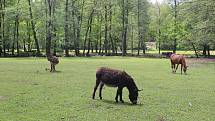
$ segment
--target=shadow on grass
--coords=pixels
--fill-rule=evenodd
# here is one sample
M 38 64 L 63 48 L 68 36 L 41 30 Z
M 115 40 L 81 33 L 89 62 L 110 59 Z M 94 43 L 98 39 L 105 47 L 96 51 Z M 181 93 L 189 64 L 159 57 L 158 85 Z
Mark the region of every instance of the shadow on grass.
M 125 102 L 124 100 L 124 103 L 123 103 L 119 101 L 118 103 L 112 100 L 102 99 L 95 99 L 95 100 L 104 102 L 105 103 L 115 105 L 121 105 L 134 106 L 142 106 L 142 104 L 141 103 L 137 104 L 133 104 L 129 102 Z
M 61 73 L 63 71 L 55 71 L 52 73 Z
M 48 70 L 46 70 L 47 72 L 52 73 L 61 73 L 63 71 L 57 71 L 51 72 Z
M 189 75 L 191 74 L 185 73 L 187 74 L 182 73 L 182 74 L 180 72 L 176 73 L 178 72 L 174 73 L 171 74 L 177 75 L 186 75 L 184 76 Z

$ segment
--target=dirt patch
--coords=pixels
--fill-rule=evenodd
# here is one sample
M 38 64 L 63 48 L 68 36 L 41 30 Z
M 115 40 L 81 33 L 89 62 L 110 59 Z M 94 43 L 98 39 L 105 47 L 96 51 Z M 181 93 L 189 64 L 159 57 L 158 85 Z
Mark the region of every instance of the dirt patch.
M 194 63 L 192 62 L 198 63 L 202 63 L 215 62 L 215 59 L 201 58 L 195 58 L 191 59 L 187 59 L 188 63 Z
M 189 67 L 188 68 L 192 67 L 193 68 L 199 68 L 203 66 L 203 65 L 206 66 L 203 64 L 215 63 L 215 59 L 200 58 L 193 58 L 191 59 L 187 59 L 187 64 Z
M 215 63 L 215 59 L 199 58 L 195 58 L 191 59 L 187 59 L 187 65 L 191 65 L 202 64 L 206 63 L 213 62 Z
M 2 96 L 0 96 L 0 101 L 6 100 L 7 98 L 8 97 Z

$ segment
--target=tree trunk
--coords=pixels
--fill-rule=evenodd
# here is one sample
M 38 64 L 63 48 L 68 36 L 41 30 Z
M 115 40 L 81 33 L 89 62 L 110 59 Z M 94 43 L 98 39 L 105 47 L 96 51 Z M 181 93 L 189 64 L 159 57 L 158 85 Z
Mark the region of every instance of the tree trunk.
M 56 5 L 54 1 L 53 6 L 53 12 L 52 10 L 53 18 L 53 24 L 52 22 L 53 28 L 52 26 L 53 30 L 53 37 L 54 41 L 53 46 L 53 55 L 57 56 L 56 55 L 57 51 L 56 53 L 57 45 L 57 41 L 55 40 L 57 40 L 56 36 L 57 38 L 56 31 L 57 33 L 56 25 L 58 24 L 55 24 L 56 20 L 55 9 Z
M 131 53 L 133 56 L 133 52 L 134 40 L 134 34 L 133 25 L 131 28 L 132 33 L 131 37 L 132 35 L 131 40 L 132 38 L 131 45 Z
M 31 49 L 31 39 L 30 26 L 28 20 L 27 23 L 27 31 L 28 41 L 27 46 L 28 44 L 28 50 L 30 53 Z
M 196 48 L 193 42 L 191 42 L 193 48 L 195 53 L 196 57 L 199 58 L 198 55 Z
M 69 29 L 68 22 L 68 15 L 69 17 L 68 13 L 69 15 L 68 10 L 68 0 L 66 0 L 65 7 L 65 24 L 64 28 L 65 36 L 65 56 L 68 57 L 69 55 L 69 47 L 68 49 L 69 42 L 68 33 Z
M 95 52 L 94 51 L 94 49 L 92 41 L 91 42 L 91 53 Z
M 107 21 L 108 23 L 107 16 L 107 7 L 105 4 L 105 38 L 104 43 L 105 55 L 107 55 L 108 47 L 108 37 L 107 39 L 108 35 L 107 37 L 108 33 L 108 25 Z
M 18 57 L 20 52 L 19 49 L 19 9 L 17 9 L 17 13 L 18 12 L 15 19 L 16 21 L 16 47 L 17 51 L 17 55 Z M 17 7 L 19 4 L 20 0 L 18 0 Z
M 51 41 L 52 37 L 51 32 L 52 22 L 51 18 L 52 20 L 52 9 L 53 1 L 51 0 L 47 0 L 47 4 L 48 8 L 47 12 L 48 16 L 47 20 L 46 24 L 47 22 L 47 26 L 46 39 L 46 55 L 50 55 L 51 53 Z
M 113 43 L 114 40 L 112 38 L 112 4 L 110 0 L 109 5 L 109 11 L 110 9 L 109 15 L 110 13 L 109 18 L 109 38 L 111 43 L 112 53 L 113 55 L 115 52 L 114 41 Z
M 127 44 L 126 46 L 127 40 L 127 35 L 128 21 L 128 0 L 122 0 L 122 21 L 123 25 L 122 40 L 122 56 L 126 56 Z
M 174 31 L 176 35 L 176 33 L 177 19 L 177 0 L 174 0 Z M 173 53 L 176 53 L 177 45 L 177 40 L 175 35 L 173 45 Z
M 140 53 L 140 39 L 138 42 L 138 54 L 137 54 L 139 57 Z
M 26 39 L 23 39 L 23 47 L 25 53 L 27 51 L 26 46 Z
M 93 6 L 92 10 L 93 9 L 88 19 L 87 28 L 85 35 L 84 46 L 83 55 L 85 55 L 86 45 L 88 39 L 88 50 L 90 46 L 89 40 L 90 41 L 88 37 L 88 33 L 90 29 L 91 32 L 91 27 L 93 16 L 95 10 Z M 88 52 L 88 54 L 89 54 L 89 53 Z
M 143 38 L 142 39 L 141 29 L 141 25 L 140 16 L 141 18 L 140 13 L 140 7 L 141 5 L 140 0 L 138 0 L 138 6 L 137 4 L 138 8 L 138 41 L 139 39 L 138 44 L 138 55 L 139 57 L 140 53 L 141 42 Z
M 87 56 L 89 56 L 90 49 L 91 45 L 90 47 L 91 43 L 91 38 L 92 24 L 93 18 L 93 14 L 92 14 L 89 25 L 89 34 L 88 43 L 88 47 Z
M 31 20 L 31 24 L 33 33 L 34 41 L 35 39 L 35 44 L 37 51 L 37 56 L 41 55 L 40 54 L 40 50 L 39 43 L 37 38 L 37 34 L 35 29 L 35 25 L 33 17 L 32 9 L 31 4 L 31 0 L 28 0 L 29 6 L 29 11 Z
M 82 26 L 83 12 L 84 8 L 85 0 L 83 0 L 81 8 L 81 12 L 82 13 L 78 12 L 77 22 L 78 20 L 77 34 L 77 38 L 76 36 L 77 40 L 77 41 L 76 45 L 77 43 L 76 48 L 76 56 L 79 56 L 80 52 L 79 48 L 81 48 L 79 46 L 81 45 L 79 44 L 81 40 L 81 30 Z
M 17 23 L 15 19 L 14 26 L 13 38 L 12 47 L 12 54 L 14 57 L 15 48 L 16 34 L 16 30 L 17 24 L 16 26 Z
M 205 44 L 203 47 L 203 54 L 205 58 L 207 55 L 206 53 L 207 47 Z
M 3 4 L 0 4 L 3 6 L 1 7 L 3 11 L 2 14 L 2 27 L 1 25 L 2 29 L 2 41 L 3 45 L 2 43 L 3 49 L 3 54 L 5 58 L 6 55 L 6 49 L 5 45 L 6 47 L 5 43 L 6 45 L 5 40 L 5 14 L 4 9 L 5 11 L 5 7 L 6 3 L 5 5 L 5 0 L 3 0 Z
M 207 45 L 207 53 L 209 59 L 210 56 L 210 45 Z
M 2 45 L 3 39 L 2 34 L 0 34 L 0 58 L 2 55 Z M 0 32 L 2 32 L 2 13 L 0 13 Z M 2 0 L 0 0 L 0 11 L 2 11 Z
M 20 16 L 16 15 L 16 46 L 17 52 L 17 56 L 19 56 L 19 17 Z
M 143 53 L 144 55 L 145 53 L 146 47 L 144 41 L 141 41 L 141 45 Z
M 77 49 L 78 48 L 77 45 L 78 47 L 77 41 L 77 39 L 76 36 L 77 38 L 76 33 L 76 27 L 77 29 L 76 25 L 75 21 L 76 23 L 75 18 L 75 10 L 73 9 L 72 12 L 72 20 L 73 26 L 72 24 L 73 28 L 72 38 L 74 42 L 74 47 L 75 55 L 79 55 L 77 54 L 79 53 Z M 72 8 L 74 8 L 75 8 L 75 0 L 73 0 L 72 3 Z
M 99 56 L 101 54 L 102 48 L 102 23 L 103 21 L 102 16 L 101 14 L 100 22 L 100 26 L 99 39 Z
M 159 52 L 158 52 L 160 56 L 161 48 L 161 39 L 160 41 L 161 37 L 161 28 L 160 30 L 161 24 L 161 13 L 159 4 L 157 0 L 156 0 L 156 4 L 158 9 L 158 48 Z
M 96 39 L 95 48 L 95 52 L 98 53 L 98 49 L 99 39 L 99 29 L 97 27 L 96 31 L 97 35 L 96 33 Z M 99 21 L 99 13 L 97 16 L 97 23 L 100 24 Z
M 31 25 L 33 33 L 34 41 L 35 41 L 35 45 L 37 49 L 37 56 L 41 55 L 40 54 L 40 48 L 39 43 L 37 38 L 37 34 L 35 29 L 35 25 L 34 21 L 33 16 L 31 5 L 31 0 L 28 0 L 29 5 L 29 9 L 31 21 Z

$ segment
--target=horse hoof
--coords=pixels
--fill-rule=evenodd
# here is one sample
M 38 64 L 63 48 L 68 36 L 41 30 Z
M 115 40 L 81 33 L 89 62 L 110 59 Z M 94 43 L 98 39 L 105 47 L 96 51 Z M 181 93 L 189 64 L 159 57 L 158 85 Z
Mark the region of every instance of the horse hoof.
M 100 100 L 102 100 L 102 97 L 100 97 Z
M 122 103 L 125 103 L 123 102 L 125 101 L 121 100 Z

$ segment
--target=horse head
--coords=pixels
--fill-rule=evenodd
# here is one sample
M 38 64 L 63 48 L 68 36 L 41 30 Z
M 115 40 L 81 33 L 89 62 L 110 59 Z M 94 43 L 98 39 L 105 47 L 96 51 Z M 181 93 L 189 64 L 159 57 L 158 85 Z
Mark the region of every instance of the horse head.
M 133 79 L 134 78 L 129 77 L 128 79 L 131 81 L 129 81 L 130 83 L 127 88 L 128 88 L 129 92 L 129 97 L 130 101 L 134 104 L 137 104 L 138 94 L 139 91 L 143 91 L 141 90 L 139 90 L 136 85 Z
M 184 73 L 186 74 L 186 73 L 188 66 L 185 65 L 183 69 Z
M 138 90 L 136 87 L 135 89 L 130 91 L 129 96 L 130 101 L 134 104 L 137 104 L 138 92 L 143 90 Z

